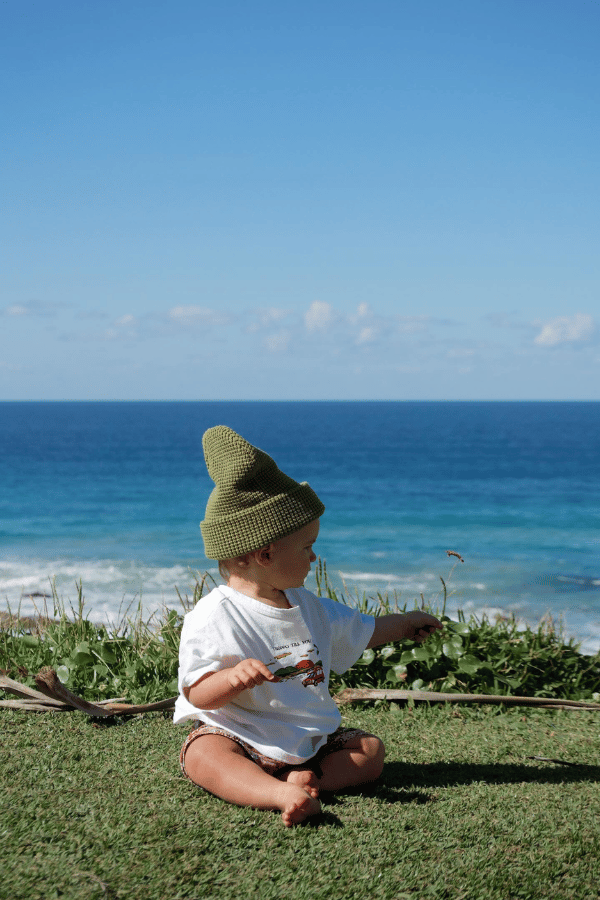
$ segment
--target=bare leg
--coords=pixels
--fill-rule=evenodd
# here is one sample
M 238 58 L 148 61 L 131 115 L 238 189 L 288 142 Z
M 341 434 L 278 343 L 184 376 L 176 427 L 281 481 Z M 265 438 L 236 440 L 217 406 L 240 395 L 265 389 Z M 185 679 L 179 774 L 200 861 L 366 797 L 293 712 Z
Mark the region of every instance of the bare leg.
M 239 805 L 262 809 L 280 809 L 285 826 L 294 825 L 319 812 L 321 808 L 320 802 L 300 784 L 280 780 L 266 773 L 246 755 L 239 744 L 221 735 L 207 734 L 199 737 L 190 744 L 186 752 L 185 761 L 186 770 L 192 781 L 224 800 Z
M 385 754 L 385 748 L 380 739 L 373 735 L 360 735 L 347 742 L 343 749 L 325 756 L 320 762 L 322 774 L 319 784 L 320 790 L 333 791 L 374 781 L 381 775 Z

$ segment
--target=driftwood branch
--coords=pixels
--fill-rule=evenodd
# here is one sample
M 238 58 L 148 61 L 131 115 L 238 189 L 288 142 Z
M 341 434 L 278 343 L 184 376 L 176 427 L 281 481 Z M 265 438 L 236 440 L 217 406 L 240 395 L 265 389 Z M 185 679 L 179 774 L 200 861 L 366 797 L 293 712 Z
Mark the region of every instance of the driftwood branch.
M 16 709 L 33 712 L 56 712 L 73 710 L 65 704 L 55 703 L 47 699 L 47 702 L 43 703 L 35 700 L 22 698 L 23 699 L 4 700 L 0 700 L 0 708 Z
M 176 697 L 145 704 L 131 704 L 115 700 L 107 700 L 92 704 L 67 689 L 61 682 L 53 669 L 43 669 L 35 678 L 38 691 L 4 676 L 0 676 L 0 689 L 17 696 L 19 700 L 0 700 L 0 707 L 15 708 L 32 711 L 65 711 L 77 709 L 92 717 L 107 718 L 117 715 L 134 715 L 148 712 L 173 710 Z M 453 703 L 534 707 L 546 709 L 563 709 L 600 711 L 600 704 L 586 701 L 575 701 L 556 698 L 526 697 L 502 695 L 450 693 L 397 689 L 355 689 L 347 688 L 335 695 L 334 700 L 339 706 L 361 701 L 383 700 L 403 702 Z
M 44 704 L 50 703 L 50 698 L 44 693 L 7 677 L 8 676 L 0 676 L 0 689 L 5 691 L 18 697 L 33 701 L 38 701 Z M 62 705 L 62 702 L 54 698 L 54 704 Z
M 526 697 L 498 695 L 455 693 L 447 693 L 413 690 L 391 689 L 356 689 L 346 688 L 333 697 L 338 705 L 343 705 L 354 702 L 375 700 L 428 702 L 433 703 L 451 703 L 484 704 L 514 706 L 526 706 L 550 709 L 579 709 L 600 711 L 600 704 L 584 701 L 576 701 L 554 698 Z
M 96 704 L 87 701 L 70 691 L 61 683 L 55 671 L 50 668 L 42 669 L 34 678 L 38 691 L 4 676 L 0 676 L 0 689 L 17 696 L 19 700 L 0 700 L 0 707 L 15 708 L 31 711 L 65 711 L 77 709 L 92 717 L 99 718 L 107 718 L 117 715 L 132 715 L 148 712 L 174 709 L 175 697 L 153 703 L 139 704 L 130 704 L 116 700 L 102 701 Z
M 144 704 L 110 703 L 106 707 L 110 710 L 111 714 L 134 714 L 158 711 L 168 711 L 174 709 L 177 696 L 158 701 Z
M 70 691 L 60 682 L 56 672 L 52 669 L 44 669 L 33 678 L 41 693 L 52 699 L 58 700 L 91 716 L 98 717 L 107 717 L 112 714 L 105 707 L 86 701 Z

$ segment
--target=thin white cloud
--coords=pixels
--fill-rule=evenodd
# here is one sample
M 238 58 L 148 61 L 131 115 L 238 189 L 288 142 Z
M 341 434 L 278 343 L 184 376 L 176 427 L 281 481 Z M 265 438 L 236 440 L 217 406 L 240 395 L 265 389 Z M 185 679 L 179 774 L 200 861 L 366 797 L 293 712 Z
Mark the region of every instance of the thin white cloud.
M 290 314 L 289 310 L 272 307 L 268 308 L 261 308 L 255 311 L 262 325 L 268 325 L 281 320 Z
M 291 336 L 289 332 L 282 330 L 279 332 L 265 336 L 263 343 L 267 350 L 271 353 L 281 353 L 287 351 L 290 341 Z
M 57 302 L 53 303 L 42 302 L 38 300 L 31 300 L 24 303 L 17 303 L 9 306 L 0 311 L 0 315 L 10 317 L 43 316 L 41 317 L 55 316 L 57 310 L 68 307 L 69 304 Z
M 272 307 L 267 308 L 259 308 L 252 310 L 251 315 L 253 319 L 246 329 L 248 333 L 255 333 L 262 329 L 267 328 L 281 321 L 290 315 L 290 310 L 288 310 Z
M 189 305 L 187 306 L 177 306 L 168 311 L 168 315 L 172 320 L 185 322 L 212 319 L 214 315 L 214 311 L 208 308 L 197 306 Z
M 356 345 L 363 345 L 373 343 L 376 339 L 378 335 L 378 330 L 373 326 L 366 326 L 360 330 L 356 340 Z
M 310 306 L 304 317 L 306 328 L 311 331 L 323 330 L 331 324 L 334 319 L 334 315 L 332 307 L 328 303 L 321 301 L 314 301 Z
M 130 314 L 125 314 L 115 320 L 112 327 L 107 329 L 104 333 L 105 340 L 113 340 L 123 338 L 137 338 L 138 334 L 137 327 L 138 323 L 138 319 L 134 316 Z
M 348 316 L 348 323 L 354 328 L 358 328 L 354 338 L 354 344 L 357 346 L 366 346 L 375 342 L 379 336 L 381 329 L 382 320 L 373 313 L 369 305 L 365 301 L 357 307 L 356 314 Z
M 134 316 L 130 314 L 126 314 L 117 319 L 114 324 L 118 327 L 123 327 L 130 326 L 136 324 L 137 320 Z
M 208 327 L 217 327 L 222 326 L 228 323 L 230 319 L 228 314 L 206 307 L 191 305 L 181 306 L 174 307 L 167 312 L 167 320 L 171 323 L 181 325 L 187 327 L 197 326 Z
M 553 347 L 562 344 L 586 343 L 592 336 L 595 330 L 595 322 L 590 314 L 577 313 L 572 316 L 562 316 L 556 317 L 544 323 L 535 323 L 539 328 L 541 324 L 541 331 L 534 339 L 534 343 L 540 346 Z
M 430 321 L 430 317 L 425 315 L 418 315 L 416 316 L 398 316 L 396 320 L 397 324 L 397 332 L 404 334 L 411 334 L 425 330 Z
M 446 320 L 437 320 L 427 315 L 378 315 L 367 302 L 360 302 L 352 314 L 341 313 L 333 308 L 329 303 L 322 301 L 314 301 L 305 314 L 304 321 L 307 332 L 314 334 L 327 330 L 335 329 L 337 342 L 347 341 L 354 346 L 367 349 L 378 343 L 400 338 L 404 342 L 413 335 L 421 335 L 425 337 L 433 325 L 445 326 L 455 324 Z

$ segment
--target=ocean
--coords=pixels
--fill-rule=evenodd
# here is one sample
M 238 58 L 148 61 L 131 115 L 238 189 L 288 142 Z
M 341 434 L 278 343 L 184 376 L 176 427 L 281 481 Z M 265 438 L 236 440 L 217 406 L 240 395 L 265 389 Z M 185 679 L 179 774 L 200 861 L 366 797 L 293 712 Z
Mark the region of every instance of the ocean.
M 600 649 L 600 402 L 173 402 L 0 402 L 0 608 L 31 614 L 42 608 L 53 583 L 66 606 L 77 606 L 77 582 L 82 583 L 88 617 L 96 621 L 112 621 L 141 604 L 144 614 L 179 605 L 178 596 L 192 595 L 196 573 L 217 573 L 214 563 L 204 557 L 199 525 L 212 484 L 204 463 L 201 441 L 205 428 L 224 423 L 273 456 L 285 473 L 310 483 L 326 505 L 316 552 L 325 560 L 331 581 L 353 593 L 396 592 L 400 604 L 424 600 L 434 606 L 442 603 L 442 578 L 448 584 L 447 614 L 512 615 L 534 626 L 548 614 L 589 653 Z

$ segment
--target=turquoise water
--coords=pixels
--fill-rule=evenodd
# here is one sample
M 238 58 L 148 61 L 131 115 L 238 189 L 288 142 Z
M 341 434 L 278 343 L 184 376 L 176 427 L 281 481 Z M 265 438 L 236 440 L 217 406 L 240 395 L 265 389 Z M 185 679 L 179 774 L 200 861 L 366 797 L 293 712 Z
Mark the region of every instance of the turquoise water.
M 175 585 L 182 594 L 191 592 L 194 572 L 215 568 L 204 556 L 198 527 L 211 486 L 204 464 L 200 439 L 206 427 L 225 423 L 274 456 L 280 467 L 298 480 L 308 480 L 326 505 L 317 551 L 326 561 L 332 580 L 366 591 L 398 591 L 401 601 L 438 600 L 443 576 L 450 588 L 449 610 L 511 612 L 534 624 L 546 613 L 563 618 L 566 629 L 590 650 L 600 647 L 600 403 L 275 402 L 41 403 L 0 403 L 0 606 L 32 611 L 48 592 L 52 578 L 67 603 L 76 599 L 75 581 L 82 580 L 90 616 L 105 619 L 140 599 L 147 611 L 176 603 Z M 460 553 L 465 563 L 447 555 L 447 549 Z

